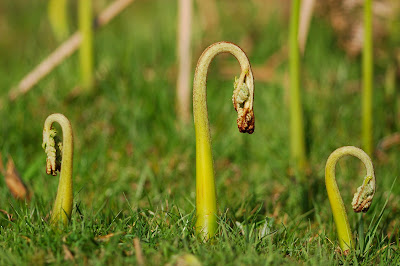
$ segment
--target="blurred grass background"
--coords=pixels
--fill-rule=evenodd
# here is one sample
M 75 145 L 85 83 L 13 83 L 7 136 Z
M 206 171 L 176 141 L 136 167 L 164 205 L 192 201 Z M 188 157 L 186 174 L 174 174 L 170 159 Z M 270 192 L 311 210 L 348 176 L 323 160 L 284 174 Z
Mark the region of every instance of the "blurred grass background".
M 112 22 L 94 34 L 95 89 L 90 95 L 73 97 L 71 93 L 79 82 L 78 58 L 77 53 L 66 60 L 28 93 L 13 102 L 8 101 L 8 92 L 27 73 L 58 46 L 46 16 L 47 1 L 26 1 L 16 0 L 0 2 L 0 130 L 1 134 L 0 149 L 4 164 L 8 155 L 13 158 L 22 178 L 34 194 L 31 204 L 19 203 L 12 198 L 2 177 L 0 181 L 0 208 L 12 214 L 15 220 L 11 222 L 0 213 L 0 262 L 8 264 L 33 263 L 66 263 L 64 244 L 71 249 L 77 261 L 114 264 L 136 262 L 131 242 L 133 237 L 141 239 L 144 254 L 149 264 L 173 263 L 175 256 L 186 252 L 195 254 L 204 264 L 227 263 L 318 263 L 328 261 L 334 264 L 355 259 L 360 263 L 383 262 L 398 259 L 398 227 L 400 188 L 395 183 L 372 253 L 368 256 L 345 258 L 334 252 L 336 235 L 324 183 L 324 170 L 326 159 L 333 150 L 344 145 L 361 146 L 361 57 L 356 55 L 349 56 L 338 44 L 340 39 L 321 10 L 312 20 L 301 71 L 307 150 L 311 170 L 306 184 L 297 183 L 289 170 L 288 70 L 286 46 L 288 37 L 288 1 L 267 1 L 263 4 L 259 1 L 218 1 L 219 25 L 210 32 L 203 31 L 202 16 L 195 2 L 192 42 L 192 71 L 203 49 L 213 42 L 224 40 L 239 44 L 248 55 L 253 67 L 271 70 L 269 58 L 278 54 L 278 65 L 272 68 L 272 75 L 255 72 L 255 103 L 256 129 L 253 135 L 238 134 L 231 98 L 234 76 L 226 77 L 222 68 L 236 68 L 238 77 L 240 70 L 234 57 L 221 55 L 212 63 L 208 80 L 208 105 L 212 136 L 218 202 L 222 217 L 221 239 L 214 245 L 203 245 L 193 239 L 191 226 L 195 201 L 195 144 L 193 123 L 185 126 L 177 122 L 175 110 L 177 0 L 137 0 Z M 71 120 L 75 136 L 74 169 L 74 210 L 70 233 L 51 232 L 46 222 L 54 200 L 58 178 L 45 175 L 45 155 L 41 147 L 43 123 L 48 114 L 61 112 Z M 374 48 L 379 51 L 374 70 L 374 145 L 398 131 L 398 91 L 388 97 L 385 93 L 388 68 L 395 72 L 394 81 L 398 81 L 398 36 L 389 31 L 382 47 Z M 376 170 L 377 192 L 370 211 L 364 218 L 366 227 L 382 208 L 391 186 L 399 172 L 400 151 L 397 145 L 387 151 L 387 160 L 373 159 Z M 356 158 L 340 160 L 337 172 L 338 182 L 346 206 L 350 205 L 352 194 L 360 184 L 364 172 Z M 276 234 L 250 241 L 265 224 Z M 70 4 L 72 29 L 76 29 L 76 1 Z M 98 14 L 110 1 L 94 1 L 94 14 Z M 350 223 L 354 229 L 358 216 L 349 212 Z M 117 235 L 103 242 L 97 238 L 112 233 Z M 378 256 L 378 249 L 388 245 Z

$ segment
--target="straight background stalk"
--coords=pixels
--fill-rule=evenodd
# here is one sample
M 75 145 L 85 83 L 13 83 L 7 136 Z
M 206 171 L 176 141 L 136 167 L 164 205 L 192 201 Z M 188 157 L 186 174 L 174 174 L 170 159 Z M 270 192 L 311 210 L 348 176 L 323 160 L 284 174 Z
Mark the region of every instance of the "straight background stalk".
M 91 0 L 79 0 L 79 29 L 82 35 L 82 43 L 80 49 L 80 57 L 81 79 L 81 84 L 84 90 L 88 90 L 93 84 L 93 41 L 92 18 L 92 5 Z
M 363 80 L 362 103 L 362 142 L 363 148 L 368 155 L 370 155 L 373 153 L 372 142 L 372 95 L 373 70 L 372 41 L 372 17 L 371 0 L 365 0 L 364 5 L 364 34 L 363 57 L 362 64 Z
M 68 37 L 69 33 L 68 21 L 67 16 L 68 18 L 67 5 L 67 0 L 49 0 L 48 7 L 48 15 L 50 23 L 51 26 L 57 40 L 60 41 Z
M 293 0 L 291 7 L 290 27 L 289 38 L 289 45 L 290 83 L 290 143 L 291 147 L 290 147 L 292 163 L 295 168 L 295 172 L 305 173 L 306 158 L 305 153 L 303 112 L 301 103 L 300 86 L 299 55 L 298 34 L 299 22 L 300 0 Z

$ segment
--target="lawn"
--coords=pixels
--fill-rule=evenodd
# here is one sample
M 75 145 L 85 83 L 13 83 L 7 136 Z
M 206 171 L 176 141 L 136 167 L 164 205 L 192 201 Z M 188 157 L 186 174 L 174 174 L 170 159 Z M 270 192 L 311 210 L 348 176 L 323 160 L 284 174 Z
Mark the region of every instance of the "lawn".
M 400 151 L 397 145 L 386 151 L 387 158 L 372 156 L 377 182 L 375 198 L 367 214 L 350 213 L 352 195 L 361 184 L 365 171 L 358 159 L 347 156 L 338 163 L 336 174 L 356 242 L 356 249 L 346 257 L 338 251 L 338 240 L 324 182 L 324 167 L 329 154 L 337 148 L 346 145 L 361 146 L 361 56 L 351 58 L 338 46 L 337 37 L 326 20 L 320 16 L 314 17 L 311 23 L 306 50 L 301 60 L 301 75 L 307 155 L 310 170 L 305 179 L 296 178 L 290 168 L 289 121 L 289 83 L 287 51 L 288 18 L 268 9 L 257 9 L 256 1 L 249 3 L 219 1 L 219 27 L 212 32 L 203 32 L 201 15 L 196 5 L 194 12 L 192 46 L 192 74 L 201 52 L 210 44 L 222 40 L 236 43 L 246 52 L 255 71 L 255 132 L 251 135 L 238 133 L 235 114 L 231 101 L 234 77 L 226 74 L 232 68 L 239 78 L 240 70 L 238 63 L 231 55 L 220 55 L 214 60 L 209 71 L 207 96 L 213 148 L 219 216 L 217 237 L 205 244 L 195 238 L 195 134 L 192 120 L 186 125 L 178 121 L 176 114 L 176 33 L 177 1 L 167 0 L 136 1 L 109 24 L 95 33 L 95 85 L 89 94 L 78 94 L 80 78 L 77 53 L 70 57 L 26 94 L 13 101 L 8 100 L 8 92 L 26 74 L 58 46 L 47 20 L 46 1 L 2 0 L 0 5 L 0 150 L 4 164 L 11 155 L 21 176 L 33 194 L 30 203 L 14 200 L 0 174 L 0 178 L 0 241 L 0 265 L 43 264 L 124 264 L 173 265 L 190 265 L 191 260 L 204 265 L 271 264 L 400 264 L 399 240 L 400 188 L 397 178 L 400 171 Z M 46 175 L 46 156 L 41 146 L 44 120 L 52 113 L 63 113 L 71 121 L 75 141 L 73 177 L 74 181 L 74 205 L 70 225 L 62 230 L 54 230 L 49 223 L 59 178 Z M 374 148 L 382 139 L 399 131 L 396 96 L 388 99 L 385 94 L 386 65 L 380 63 L 374 67 L 373 128 Z M 99 1 L 94 4 L 96 14 L 111 1 Z M 76 14 L 71 14 L 71 19 L 76 20 Z M 70 27 L 76 30 L 76 21 Z

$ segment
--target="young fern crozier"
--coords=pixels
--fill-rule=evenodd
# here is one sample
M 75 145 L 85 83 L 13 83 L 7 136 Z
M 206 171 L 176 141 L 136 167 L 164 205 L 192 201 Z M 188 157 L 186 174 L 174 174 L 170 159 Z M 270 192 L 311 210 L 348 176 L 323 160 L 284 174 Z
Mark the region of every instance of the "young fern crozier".
M 346 155 L 351 155 L 360 159 L 366 167 L 366 174 L 362 186 L 359 187 L 353 198 L 352 205 L 354 212 L 367 212 L 371 204 L 375 191 L 375 176 L 372 162 L 369 156 L 362 150 L 353 146 L 347 146 L 336 149 L 334 152 L 332 152 L 327 161 L 325 169 L 325 179 L 327 192 L 338 234 L 340 247 L 346 255 L 349 251 L 349 250 L 354 248 L 354 242 L 344 204 L 337 185 L 335 175 L 335 168 L 336 164 L 340 158 Z
M 73 188 L 72 181 L 73 159 L 73 139 L 72 128 L 69 120 L 63 114 L 53 114 L 48 116 L 44 124 L 43 135 L 43 142 L 42 147 L 44 148 L 47 155 L 46 166 L 46 173 L 56 176 L 58 170 L 60 173 L 59 184 L 56 198 L 51 217 L 51 224 L 57 224 L 61 222 L 63 225 L 67 225 L 71 216 L 73 201 Z M 62 144 L 58 138 L 56 130 L 51 126 L 55 122 L 59 123 L 61 126 L 63 134 L 63 141 Z
M 202 54 L 199 59 L 195 72 L 193 90 L 193 109 L 196 139 L 196 232 L 202 239 L 206 240 L 214 236 L 217 228 L 217 219 L 216 194 L 212 156 L 210 132 L 207 109 L 206 89 L 207 75 L 209 66 L 212 60 L 216 55 L 226 52 L 230 53 L 236 57 L 240 64 L 241 70 L 241 74 L 238 80 L 235 80 L 232 100 L 234 107 L 238 113 L 237 124 L 240 132 L 253 133 L 254 129 L 254 116 L 253 111 L 254 89 L 254 81 L 250 63 L 245 53 L 237 46 L 231 43 L 225 42 L 219 42 L 208 47 Z

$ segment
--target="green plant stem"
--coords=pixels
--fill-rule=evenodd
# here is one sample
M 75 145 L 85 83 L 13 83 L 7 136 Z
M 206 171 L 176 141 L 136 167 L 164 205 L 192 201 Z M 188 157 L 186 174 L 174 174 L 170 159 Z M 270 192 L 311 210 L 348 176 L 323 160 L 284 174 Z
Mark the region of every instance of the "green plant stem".
M 57 40 L 60 41 L 64 39 L 68 36 L 69 32 L 68 22 L 67 15 L 67 0 L 49 0 L 48 7 L 48 15 L 50 23 L 50 24 L 55 35 Z
M 375 192 L 375 176 L 372 162 L 369 156 L 362 150 L 356 147 L 350 146 L 346 146 L 337 149 L 330 155 L 326 163 L 325 172 L 325 177 L 326 187 L 336 227 L 339 240 L 339 246 L 346 255 L 349 251 L 349 250 L 354 248 L 354 243 L 346 211 L 335 177 L 335 170 L 336 164 L 340 158 L 346 155 L 351 155 L 360 159 L 366 167 L 366 176 L 364 179 L 363 185 L 359 187 L 353 199 L 352 205 L 355 212 L 361 211 L 366 212 L 370 205 Z
M 304 133 L 303 113 L 301 101 L 300 84 L 299 56 L 298 34 L 299 22 L 300 4 L 300 0 L 292 0 L 291 14 L 290 21 L 289 44 L 290 49 L 289 52 L 290 76 L 290 145 L 291 157 L 295 170 L 296 174 L 304 175 L 306 166 L 306 161 Z
M 373 133 L 372 128 L 372 98 L 373 90 L 372 86 L 373 80 L 373 55 L 372 32 L 372 15 L 371 0 L 365 0 L 364 5 L 364 34 L 363 57 L 363 81 L 362 104 L 362 137 L 363 147 L 367 154 L 372 155 L 373 151 L 373 142 L 372 137 Z
M 245 53 L 237 46 L 231 43 L 223 42 L 219 42 L 208 47 L 203 53 L 199 59 L 195 72 L 193 88 L 193 110 L 196 139 L 196 232 L 202 239 L 206 240 L 214 236 L 217 228 L 217 213 L 216 192 L 213 165 L 210 130 L 207 109 L 206 87 L 208 68 L 213 58 L 217 55 L 224 52 L 228 52 L 235 56 L 240 64 L 242 72 L 237 85 L 245 84 L 249 90 L 249 94 L 248 101 L 245 102 L 244 107 L 251 109 L 251 116 L 252 111 L 254 92 L 253 74 L 251 70 L 250 63 Z M 254 126 L 248 132 L 252 134 Z
M 93 23 L 92 14 L 92 7 L 91 0 L 79 0 L 79 29 L 82 35 L 82 41 L 80 49 L 80 57 L 81 79 L 81 84 L 84 90 L 90 90 L 93 84 L 93 34 L 92 21 Z
M 44 124 L 44 140 L 45 136 L 49 136 L 49 133 L 52 128 L 52 124 L 55 122 L 59 123 L 61 126 L 63 134 L 62 154 L 61 169 L 57 194 L 51 217 L 51 224 L 57 224 L 61 221 L 63 225 L 67 225 L 71 216 L 72 209 L 73 205 L 73 183 L 72 179 L 73 163 L 73 136 L 72 129 L 71 125 L 69 121 L 64 115 L 60 114 L 53 114 L 48 116 Z M 54 173 L 57 170 L 53 169 Z

